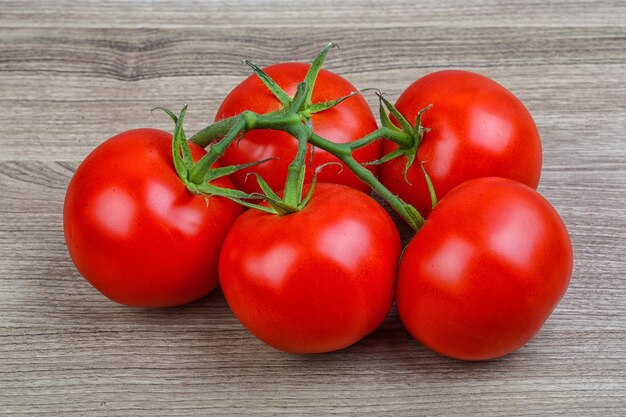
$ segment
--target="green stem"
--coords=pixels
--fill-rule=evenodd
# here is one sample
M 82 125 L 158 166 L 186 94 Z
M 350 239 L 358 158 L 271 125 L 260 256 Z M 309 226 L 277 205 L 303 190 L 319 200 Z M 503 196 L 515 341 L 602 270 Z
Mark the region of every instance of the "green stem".
M 390 191 L 366 168 L 356 161 L 352 155 L 354 151 L 383 138 L 393 141 L 402 149 L 410 149 L 414 147 L 416 139 L 408 132 L 392 126 L 384 126 L 353 142 L 342 144 L 335 143 L 315 134 L 310 126 L 304 123 L 307 117 L 307 106 L 312 86 L 304 82 L 298 85 L 297 92 L 289 106 L 277 111 L 262 115 L 246 111 L 237 116 L 222 120 L 202 130 L 192 137 L 191 141 L 203 147 L 219 139 L 224 138 L 212 146 L 208 153 L 192 168 L 188 175 L 188 181 L 197 185 L 205 181 L 210 168 L 232 142 L 243 133 L 255 129 L 269 129 L 287 132 L 298 139 L 298 150 L 294 160 L 289 164 L 283 199 L 274 201 L 288 212 L 298 209 L 302 202 L 302 190 L 304 182 L 306 166 L 306 153 L 309 143 L 334 155 L 377 193 L 417 231 L 425 221 L 416 210 Z M 307 81 L 312 85 L 319 70 L 315 65 L 307 76 Z M 324 51 L 320 56 L 320 67 L 325 55 Z M 243 205 L 254 206 L 252 202 Z M 330 49 L 330 44 L 325 50 Z
M 190 141 L 197 144 L 202 147 L 205 147 L 214 141 L 226 135 L 233 127 L 237 122 L 240 116 L 238 115 L 217 122 L 205 128 L 193 135 L 190 139 Z
M 254 129 L 268 129 L 285 131 L 298 139 L 298 153 L 289 166 L 287 179 L 285 185 L 284 200 L 285 206 L 297 207 L 301 202 L 307 144 L 309 143 L 334 155 L 377 193 L 417 231 L 424 222 L 423 217 L 414 209 L 386 188 L 370 171 L 355 160 L 352 155 L 353 151 L 383 138 L 390 139 L 401 147 L 410 147 L 414 138 L 402 131 L 386 127 L 381 128 L 351 143 L 338 144 L 323 138 L 313 132 L 311 128 L 302 123 L 302 118 L 296 110 L 299 105 L 286 110 L 263 115 L 247 111 L 237 116 L 218 122 L 195 135 L 191 140 L 200 145 L 212 142 L 224 135 L 225 127 L 230 127 L 225 137 L 214 145 L 207 154 L 197 163 L 189 174 L 189 181 L 198 184 L 203 181 L 207 171 L 241 133 Z M 301 89 L 299 97 L 307 91 Z M 301 100 L 294 100 L 294 104 L 299 104 Z
M 225 151 L 228 146 L 247 128 L 246 117 L 242 115 L 232 118 L 234 121 L 232 126 L 227 134 L 223 139 L 212 146 L 209 152 L 205 155 L 195 165 L 189 174 L 188 178 L 191 183 L 199 184 L 203 182 L 206 174 L 210 168 Z
M 413 138 L 409 135 L 402 131 L 385 127 L 382 127 L 355 141 L 348 143 L 350 149 L 355 150 L 361 148 L 381 139 L 386 138 L 391 140 L 397 144 L 402 148 L 410 148 L 413 144 Z
M 290 126 L 296 126 L 301 124 L 302 120 L 298 114 L 269 114 L 261 115 L 252 113 L 254 116 L 254 128 L 261 129 L 269 129 L 274 130 L 289 131 Z
M 409 211 L 407 204 L 389 190 L 366 168 L 361 165 L 353 158 L 349 147 L 344 144 L 337 144 L 321 137 L 313 133 L 309 140 L 311 144 L 335 155 L 362 180 L 366 183 L 377 193 L 395 210 L 405 219 L 414 230 L 418 230 L 424 222 L 423 217 L 415 210 Z
M 286 204 L 290 206 L 297 207 L 300 203 L 302 199 L 302 189 L 304 182 L 306 167 L 305 161 L 308 142 L 312 131 L 301 124 L 299 124 L 290 129 L 289 133 L 298 139 L 298 149 L 295 157 L 288 167 L 288 173 L 285 185 L 283 199 Z

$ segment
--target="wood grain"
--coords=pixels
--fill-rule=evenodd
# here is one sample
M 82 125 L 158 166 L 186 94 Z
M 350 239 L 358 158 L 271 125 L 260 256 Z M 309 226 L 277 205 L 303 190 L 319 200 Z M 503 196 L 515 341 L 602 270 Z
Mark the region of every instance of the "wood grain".
M 332 1 L 56 1 L 0 1 L 0 316 L 0 415 L 118 416 L 273 415 L 575 415 L 626 416 L 626 143 L 626 3 L 617 0 L 592 2 L 438 1 L 412 2 Z M 219 291 L 191 305 L 167 310 L 136 310 L 117 305 L 101 297 L 75 271 L 64 245 L 61 214 L 65 188 L 78 163 L 98 144 L 116 132 L 140 126 L 172 128 L 163 115 L 149 113 L 153 106 L 190 104 L 188 130 L 199 129 L 211 120 L 222 97 L 249 72 L 238 61 L 243 56 L 263 65 L 286 60 L 308 61 L 330 39 L 342 45 L 330 55 L 326 67 L 347 77 L 360 88 L 378 86 L 393 99 L 415 78 L 437 69 L 453 67 L 474 70 L 494 78 L 516 93 L 532 112 L 543 137 L 544 167 L 540 190 L 562 214 L 574 242 L 575 268 L 568 293 L 536 338 L 514 355 L 484 363 L 466 363 L 443 358 L 418 345 L 403 329 L 394 309 L 379 330 L 349 349 L 327 355 L 297 356 L 276 352 L 250 336 L 234 318 Z

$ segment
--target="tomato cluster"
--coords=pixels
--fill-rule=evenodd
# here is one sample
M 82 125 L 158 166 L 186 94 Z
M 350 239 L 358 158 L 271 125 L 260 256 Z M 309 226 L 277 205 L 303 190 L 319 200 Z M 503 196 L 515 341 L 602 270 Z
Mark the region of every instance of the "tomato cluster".
M 484 76 L 464 71 L 442 71 L 422 77 L 404 91 L 394 106 L 381 97 L 381 129 L 364 99 L 346 79 L 320 68 L 328 48 L 310 65 L 286 62 L 262 70 L 252 65 L 256 74 L 245 80 L 224 99 L 213 124 L 187 140 L 182 127 L 184 110 L 179 117 L 166 110 L 176 124 L 174 135 L 154 129 L 138 129 L 119 134 L 100 145 L 80 165 L 69 184 L 64 205 L 64 229 L 68 250 L 79 272 L 98 290 L 116 302 L 138 307 L 166 307 L 184 304 L 205 296 L 219 284 L 234 314 L 251 333 L 274 348 L 295 353 L 317 353 L 342 349 L 360 340 L 382 324 L 395 298 L 400 318 L 411 335 L 436 352 L 459 359 L 482 360 L 503 356 L 521 347 L 537 333 L 566 291 L 572 271 L 572 247 L 565 225 L 549 202 L 536 192 L 541 169 L 541 140 L 529 111 L 510 91 Z M 386 210 L 367 193 L 374 188 L 417 232 L 403 252 L 397 229 Z

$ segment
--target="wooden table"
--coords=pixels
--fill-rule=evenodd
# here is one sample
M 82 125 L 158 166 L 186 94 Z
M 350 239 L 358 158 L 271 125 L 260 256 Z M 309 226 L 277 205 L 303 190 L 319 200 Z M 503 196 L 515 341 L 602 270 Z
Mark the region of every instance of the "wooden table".
M 145 416 L 276 414 L 429 415 L 626 415 L 626 2 L 615 0 L 593 2 L 496 0 L 476 2 L 462 0 L 413 2 L 345 1 L 129 1 L 1 1 L 0 8 L 0 415 Z M 540 191 L 555 205 L 569 227 L 575 250 L 575 267 L 569 291 L 536 338 L 515 354 L 482 364 L 455 361 L 436 355 L 409 338 L 394 310 L 376 332 L 348 350 L 316 356 L 297 356 L 276 352 L 249 335 L 232 315 L 219 290 L 192 305 L 166 310 L 131 309 L 108 301 L 88 285 L 75 270 L 65 248 L 61 222 L 64 191 L 77 164 L 98 144 L 118 131 L 147 126 L 170 129 L 170 121 L 149 109 L 160 104 L 173 108 L 189 103 L 188 130 L 192 132 L 211 121 L 221 99 L 250 71 L 239 63 L 244 56 L 262 65 L 288 60 L 308 61 L 330 39 L 342 47 L 331 52 L 326 67 L 350 79 L 358 88 L 379 87 L 393 99 L 413 80 L 431 71 L 452 67 L 478 71 L 501 82 L 521 98 L 533 114 L 543 137 L 544 165 Z

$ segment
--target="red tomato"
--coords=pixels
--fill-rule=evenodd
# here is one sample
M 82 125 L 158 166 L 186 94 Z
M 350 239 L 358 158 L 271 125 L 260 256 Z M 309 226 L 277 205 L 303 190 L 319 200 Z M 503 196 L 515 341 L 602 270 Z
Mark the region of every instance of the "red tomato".
M 103 143 L 90 154 L 77 169 L 68 187 L 64 207 L 64 226 L 66 242 L 71 256 L 79 272 L 97 289 L 111 299 L 123 304 L 144 307 L 164 307 L 185 304 L 206 295 L 218 285 L 217 262 L 220 248 L 230 226 L 242 210 L 239 206 L 227 199 L 210 197 L 207 205 L 203 197 L 189 193 L 174 170 L 172 159 L 172 135 L 166 132 L 152 129 L 138 129 L 122 133 Z M 190 144 L 194 160 L 199 159 L 205 151 L 195 144 Z M 214 183 L 226 187 L 232 186 L 227 178 Z
M 513 94 L 491 79 L 468 71 L 449 70 L 430 74 L 416 81 L 402 93 L 395 105 L 400 112 L 410 123 L 414 123 L 418 112 L 430 104 L 432 108 L 424 113 L 422 126 L 430 128 L 418 150 L 416 158 L 407 175 L 410 185 L 405 181 L 404 172 L 407 158 L 401 157 L 380 166 L 379 178 L 386 187 L 419 210 L 426 217 L 431 210 L 431 200 L 419 161 L 423 162 L 425 168 L 430 177 L 439 200 L 456 186 L 473 178 L 492 176 L 510 178 L 536 189 L 539 182 L 542 159 L 540 136 L 531 115 L 525 107 Z M 386 140 L 384 154 L 394 149 L 396 145 Z
M 273 130 L 255 130 L 247 133 L 237 146 L 230 146 L 221 158 L 223 164 L 238 164 L 270 158 L 278 158 L 251 168 L 237 172 L 230 177 L 238 188 L 247 192 L 257 192 L 261 190 L 253 177 L 246 180 L 248 173 L 253 172 L 260 174 L 274 190 L 284 189 L 288 166 L 295 156 L 297 148 L 297 141 L 287 133 Z M 360 95 L 355 95 L 332 108 L 312 115 L 311 120 L 314 131 L 321 136 L 336 143 L 344 143 L 353 141 L 368 134 L 377 129 L 376 121 L 365 99 Z M 216 121 L 250 110 L 260 114 L 271 112 L 281 108 L 280 102 L 270 92 L 257 75 L 252 75 L 236 87 L 223 101 L 216 116 Z M 322 68 L 319 74 L 312 95 L 312 103 L 321 103 L 343 97 L 358 90 L 344 78 Z M 293 97 L 300 82 L 303 82 L 310 65 L 299 63 L 282 63 L 265 68 L 264 71 L 288 94 Z M 369 187 L 347 168 L 331 165 L 322 170 L 318 177 L 318 181 L 343 184 L 369 193 Z M 360 149 L 354 153 L 355 159 L 361 163 L 378 159 L 381 155 L 382 145 L 378 142 Z M 307 170 L 305 182 L 310 184 L 315 168 L 330 161 L 340 163 L 337 158 L 325 151 L 316 148 L 314 152 L 314 160 L 312 168 Z M 368 167 L 374 174 L 377 169 L 374 165 Z
M 566 291 L 572 270 L 572 248 L 568 233 L 557 212 L 540 194 L 523 184 L 504 178 L 481 178 L 466 182 L 449 193 L 434 209 L 423 227 L 409 244 L 404 253 L 399 272 L 396 298 L 399 315 L 409 332 L 424 345 L 444 355 L 465 360 L 483 360 L 503 356 L 521 347 L 537 333 Z
M 342 349 L 355 343 L 378 327 L 389 312 L 393 299 L 395 277 L 400 248 L 399 235 L 389 215 L 375 200 L 360 191 L 336 184 L 318 184 L 311 201 L 302 211 L 282 216 L 273 215 L 250 209 L 236 219 L 224 243 L 219 260 L 220 283 L 227 301 L 237 317 L 250 332 L 274 348 L 294 353 L 317 353 Z

